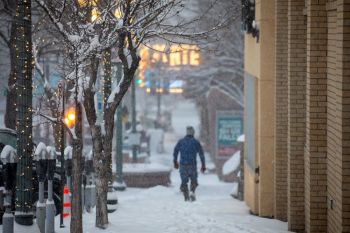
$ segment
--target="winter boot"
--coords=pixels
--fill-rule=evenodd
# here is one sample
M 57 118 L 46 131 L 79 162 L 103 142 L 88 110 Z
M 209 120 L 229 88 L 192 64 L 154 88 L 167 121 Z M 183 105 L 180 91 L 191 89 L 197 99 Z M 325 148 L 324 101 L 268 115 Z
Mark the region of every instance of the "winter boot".
M 192 190 L 189 195 L 189 198 L 191 202 L 195 201 L 196 199 L 196 198 L 195 194 Z
M 198 183 L 197 182 L 193 182 L 192 184 L 191 182 L 191 190 L 189 195 L 190 201 L 195 201 L 196 199 L 195 192 L 196 188 L 198 185 Z
M 184 196 L 184 200 L 187 201 L 191 200 L 190 199 L 189 195 L 189 191 L 187 185 L 183 186 L 181 186 L 180 189 Z

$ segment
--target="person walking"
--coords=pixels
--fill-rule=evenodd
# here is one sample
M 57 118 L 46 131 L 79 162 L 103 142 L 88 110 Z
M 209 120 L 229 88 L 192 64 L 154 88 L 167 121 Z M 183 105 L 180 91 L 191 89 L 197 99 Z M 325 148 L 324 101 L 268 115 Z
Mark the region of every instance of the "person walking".
M 194 138 L 195 130 L 191 125 L 186 128 L 186 136 L 178 141 L 174 149 L 173 156 L 174 168 L 179 169 L 181 180 L 181 184 L 180 189 L 184 196 L 185 201 L 195 201 L 196 197 L 195 196 L 195 190 L 198 185 L 197 176 L 198 178 L 197 169 L 197 155 L 198 153 L 201 161 L 201 172 L 204 173 L 206 169 L 205 163 L 205 159 L 202 147 L 199 141 Z M 189 193 L 188 184 L 189 180 L 191 181 L 190 187 L 190 191 Z M 178 156 L 180 152 L 180 165 L 178 162 Z

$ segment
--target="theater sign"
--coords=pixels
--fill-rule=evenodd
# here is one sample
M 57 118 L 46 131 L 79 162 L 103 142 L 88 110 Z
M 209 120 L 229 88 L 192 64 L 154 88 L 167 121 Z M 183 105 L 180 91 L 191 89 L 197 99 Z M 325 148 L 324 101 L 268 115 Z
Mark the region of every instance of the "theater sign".
M 148 47 L 145 46 L 140 49 L 140 54 L 141 60 L 139 66 L 139 87 L 145 87 L 145 72 L 150 69 L 157 70 L 157 66 L 161 65 L 163 69 L 164 68 L 168 70 L 176 70 L 182 67 L 187 66 L 196 66 L 200 65 L 200 54 L 198 46 L 185 44 L 168 46 L 164 44 L 155 44 Z

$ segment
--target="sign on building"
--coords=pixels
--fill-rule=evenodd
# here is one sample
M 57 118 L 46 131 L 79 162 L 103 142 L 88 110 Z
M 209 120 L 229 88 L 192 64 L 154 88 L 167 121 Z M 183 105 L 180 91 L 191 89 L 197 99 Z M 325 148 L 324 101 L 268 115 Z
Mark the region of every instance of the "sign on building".
M 238 137 L 243 134 L 243 117 L 242 112 L 232 111 L 218 111 L 216 115 L 216 156 L 219 160 L 221 158 L 226 159 L 234 154 L 239 148 L 237 142 Z

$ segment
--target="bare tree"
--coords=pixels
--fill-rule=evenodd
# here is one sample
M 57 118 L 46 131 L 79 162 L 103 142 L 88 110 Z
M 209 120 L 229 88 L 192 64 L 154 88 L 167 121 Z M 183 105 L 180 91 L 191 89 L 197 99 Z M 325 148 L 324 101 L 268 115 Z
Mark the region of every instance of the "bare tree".
M 208 39 L 212 42 L 210 43 L 206 43 L 206 48 L 202 53 L 202 65 L 192 72 L 189 70 L 184 70 L 187 74 L 189 81 L 187 91 L 189 97 L 194 97 L 205 96 L 211 88 L 217 88 L 228 95 L 235 99 L 237 103 L 243 106 L 243 34 L 241 31 L 240 13 L 239 13 L 241 1 L 235 0 L 224 0 L 219 2 L 208 12 L 205 14 L 204 18 L 200 23 L 200 28 L 210 28 L 212 24 L 219 20 L 226 11 L 229 16 L 230 22 L 224 27 L 217 31 L 216 36 Z M 208 4 L 208 0 L 201 0 L 201 6 Z M 204 7 L 200 7 L 199 11 L 204 13 L 207 9 Z
M 223 14 L 228 14 L 230 21 L 224 27 L 217 31 L 215 37 L 210 36 L 208 39 L 211 43 L 206 43 L 206 49 L 202 50 L 202 62 L 200 66 L 193 70 L 185 69 L 179 75 L 188 77 L 186 79 L 185 97 L 196 100 L 201 112 L 201 137 L 207 145 L 210 143 L 208 109 L 208 95 L 214 89 L 218 90 L 234 101 L 243 108 L 244 104 L 243 97 L 244 97 L 243 88 L 244 81 L 243 74 L 243 34 L 241 31 L 241 24 L 240 15 L 241 1 L 237 0 L 223 0 L 219 2 L 208 11 L 203 5 L 209 4 L 209 0 L 198 0 L 199 6 L 198 10 L 203 16 L 203 20 L 200 21 L 199 27 L 203 29 L 212 27 L 212 25 L 219 21 Z
M 111 172 L 110 167 L 114 121 L 114 114 L 119 104 L 132 82 L 140 60 L 138 50 L 141 44 L 148 44 L 156 38 L 171 43 L 193 42 L 194 40 L 203 39 L 212 31 L 220 27 L 222 21 L 208 30 L 196 31 L 194 23 L 200 18 L 193 18 L 185 20 L 181 19 L 180 14 L 185 8 L 185 0 L 164 0 L 160 1 L 148 0 L 122 1 L 109 0 L 91 1 L 47 1 L 37 0 L 38 4 L 43 8 L 63 39 L 68 51 L 68 55 L 77 66 L 75 71 L 85 72 L 86 76 L 79 77 L 76 75 L 76 85 L 80 88 L 78 99 L 84 106 L 87 118 L 92 134 L 94 158 L 94 164 L 96 171 L 97 206 L 96 211 L 96 226 L 100 228 L 106 228 L 108 223 L 107 206 L 107 187 Z M 116 53 L 123 65 L 123 78 L 114 90 L 110 90 L 107 86 L 104 91 L 112 94 L 105 96 L 104 117 L 104 124 L 98 122 L 94 100 L 96 83 L 99 79 L 98 70 L 103 54 L 108 53 L 112 47 L 116 45 Z M 74 232 L 82 232 L 81 222 L 71 222 L 71 232 L 74 226 Z M 107 67 L 105 74 L 109 72 Z M 109 63 L 107 58 L 105 62 Z
M 0 39 L 7 45 L 10 57 L 10 72 L 8 80 L 7 89 L 6 114 L 5 112 L 5 125 L 7 128 L 16 129 L 16 104 L 15 73 L 15 64 L 16 60 L 15 53 L 15 46 L 14 48 L 16 35 L 17 30 L 13 22 L 15 15 L 15 11 L 17 4 L 17 0 L 10 1 L 6 0 L 2 0 L 0 3 L 0 21 L 2 25 L 0 32 Z

